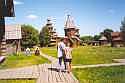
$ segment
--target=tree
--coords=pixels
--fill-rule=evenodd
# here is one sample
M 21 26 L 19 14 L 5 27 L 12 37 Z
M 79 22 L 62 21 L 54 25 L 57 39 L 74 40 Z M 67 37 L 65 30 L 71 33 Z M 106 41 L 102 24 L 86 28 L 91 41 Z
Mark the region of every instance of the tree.
M 111 46 L 113 46 L 112 38 L 111 33 L 114 32 L 112 29 L 106 28 L 108 29 L 104 29 L 103 34 L 107 39 L 110 44 L 111 42 Z
M 39 36 L 40 42 L 41 47 L 45 47 L 49 45 L 51 37 L 50 39 L 50 35 L 49 30 L 47 26 L 44 26 L 41 31 Z
M 124 42 L 124 47 L 125 45 L 125 16 L 124 19 L 121 23 L 121 29 L 120 27 L 121 33 L 121 35 Z
M 101 35 L 96 35 L 93 37 L 95 41 L 98 41 L 101 37 Z
M 81 40 L 87 42 L 89 42 L 93 40 L 94 38 L 91 36 L 84 36 L 80 37 Z
M 114 32 L 112 29 L 107 29 L 109 28 L 106 29 L 103 31 L 104 35 L 108 40 L 108 42 L 111 42 L 112 38 L 111 37 L 111 33 Z
M 26 24 L 22 25 L 21 24 L 22 36 L 21 46 L 25 48 L 29 47 L 33 47 L 34 45 L 38 45 L 39 43 L 39 34 L 38 30 L 36 30 L 33 26 L 29 25 L 24 25 Z

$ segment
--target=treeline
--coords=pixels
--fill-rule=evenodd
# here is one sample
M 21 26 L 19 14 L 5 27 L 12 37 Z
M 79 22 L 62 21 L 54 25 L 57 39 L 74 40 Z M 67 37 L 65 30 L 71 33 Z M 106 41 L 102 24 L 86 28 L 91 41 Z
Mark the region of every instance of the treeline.
M 44 47 L 48 46 L 50 42 L 51 36 L 49 33 L 48 27 L 47 26 L 43 26 L 40 32 L 34 27 L 33 26 L 24 24 L 25 25 L 21 25 L 22 31 L 22 35 L 21 46 L 24 48 L 31 47 L 37 45 L 38 45 L 42 47 Z M 98 41 L 102 35 L 106 37 L 108 41 L 108 42 L 112 43 L 111 38 L 111 33 L 114 32 L 112 29 L 108 28 L 106 29 L 105 29 L 101 32 L 100 33 L 100 34 L 92 36 L 91 35 L 87 36 L 81 36 L 80 39 L 85 42 L 94 41 Z M 121 23 L 121 25 L 120 30 L 123 41 L 124 41 L 124 46 L 125 44 L 125 18 L 124 18 Z
M 112 46 L 112 40 L 111 33 L 115 31 L 109 28 L 107 28 L 105 29 L 97 35 L 91 36 L 92 35 L 85 36 L 81 36 L 80 39 L 85 42 L 96 41 L 97 41 L 102 37 L 100 36 L 105 36 L 107 39 L 109 43 L 111 43 Z M 122 35 L 120 35 L 124 44 L 125 47 L 125 17 L 121 22 L 120 30 L 121 34 Z
M 91 36 L 92 35 L 85 36 L 81 36 L 80 39 L 85 42 L 96 41 L 98 41 L 101 37 L 102 35 L 106 37 L 110 42 L 111 38 L 111 33 L 114 32 L 112 29 L 106 28 L 108 29 L 105 29 L 97 35 Z
M 47 26 L 43 26 L 41 31 L 40 32 L 34 27 L 32 25 L 24 24 L 25 25 L 21 25 L 21 31 L 22 29 L 21 33 L 22 32 L 21 47 L 23 48 L 32 47 L 36 45 L 38 46 L 45 47 L 49 45 L 50 41 L 50 37 L 51 37 L 49 33 L 49 31 Z

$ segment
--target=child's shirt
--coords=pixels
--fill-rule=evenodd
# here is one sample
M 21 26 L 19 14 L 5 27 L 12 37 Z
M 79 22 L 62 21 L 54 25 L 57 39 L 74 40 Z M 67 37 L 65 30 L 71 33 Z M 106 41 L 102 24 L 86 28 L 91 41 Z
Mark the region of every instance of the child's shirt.
M 72 50 L 73 49 L 69 47 L 65 47 L 64 51 L 65 49 L 65 53 L 66 59 L 72 59 L 72 53 L 71 55 Z

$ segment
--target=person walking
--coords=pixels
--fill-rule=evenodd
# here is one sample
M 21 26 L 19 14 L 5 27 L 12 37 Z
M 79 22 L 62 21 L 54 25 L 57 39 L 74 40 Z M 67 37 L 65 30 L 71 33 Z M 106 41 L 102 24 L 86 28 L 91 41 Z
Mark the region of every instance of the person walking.
M 65 68 L 66 71 L 66 66 L 64 53 L 65 44 L 67 43 L 67 38 L 62 38 L 58 44 L 57 47 L 57 51 L 58 55 L 57 53 L 58 57 L 59 69 L 59 71 L 61 71 L 62 61 L 63 59 Z

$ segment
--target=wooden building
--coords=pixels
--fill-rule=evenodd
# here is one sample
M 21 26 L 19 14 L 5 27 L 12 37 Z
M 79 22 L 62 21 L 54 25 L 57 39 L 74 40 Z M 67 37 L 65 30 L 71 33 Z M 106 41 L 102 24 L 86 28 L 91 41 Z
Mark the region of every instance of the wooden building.
M 51 37 L 49 46 L 56 46 L 57 42 L 57 35 L 58 37 L 56 30 L 57 29 L 54 29 L 53 25 L 49 17 L 47 20 L 47 22 L 46 26 L 48 27 L 49 31 L 49 33 L 50 37 Z
M 99 45 L 107 45 L 108 43 L 108 41 L 106 37 L 102 35 L 100 39 L 99 40 Z
M 123 42 L 124 44 L 121 34 L 121 32 L 113 32 L 111 33 L 113 46 L 118 47 L 119 47 L 123 46 Z
M 76 28 L 73 18 L 69 15 L 67 15 L 67 19 L 65 23 L 64 32 L 65 30 L 65 36 L 67 36 L 72 42 L 74 46 L 78 46 L 80 42 L 80 37 L 79 39 L 80 34 L 79 36 L 79 30 L 77 26 Z
M 5 28 L 5 32 L 6 46 L 6 53 L 8 54 L 15 53 L 19 51 L 21 51 L 20 41 L 22 38 L 21 30 L 21 26 L 19 25 L 6 25 Z

